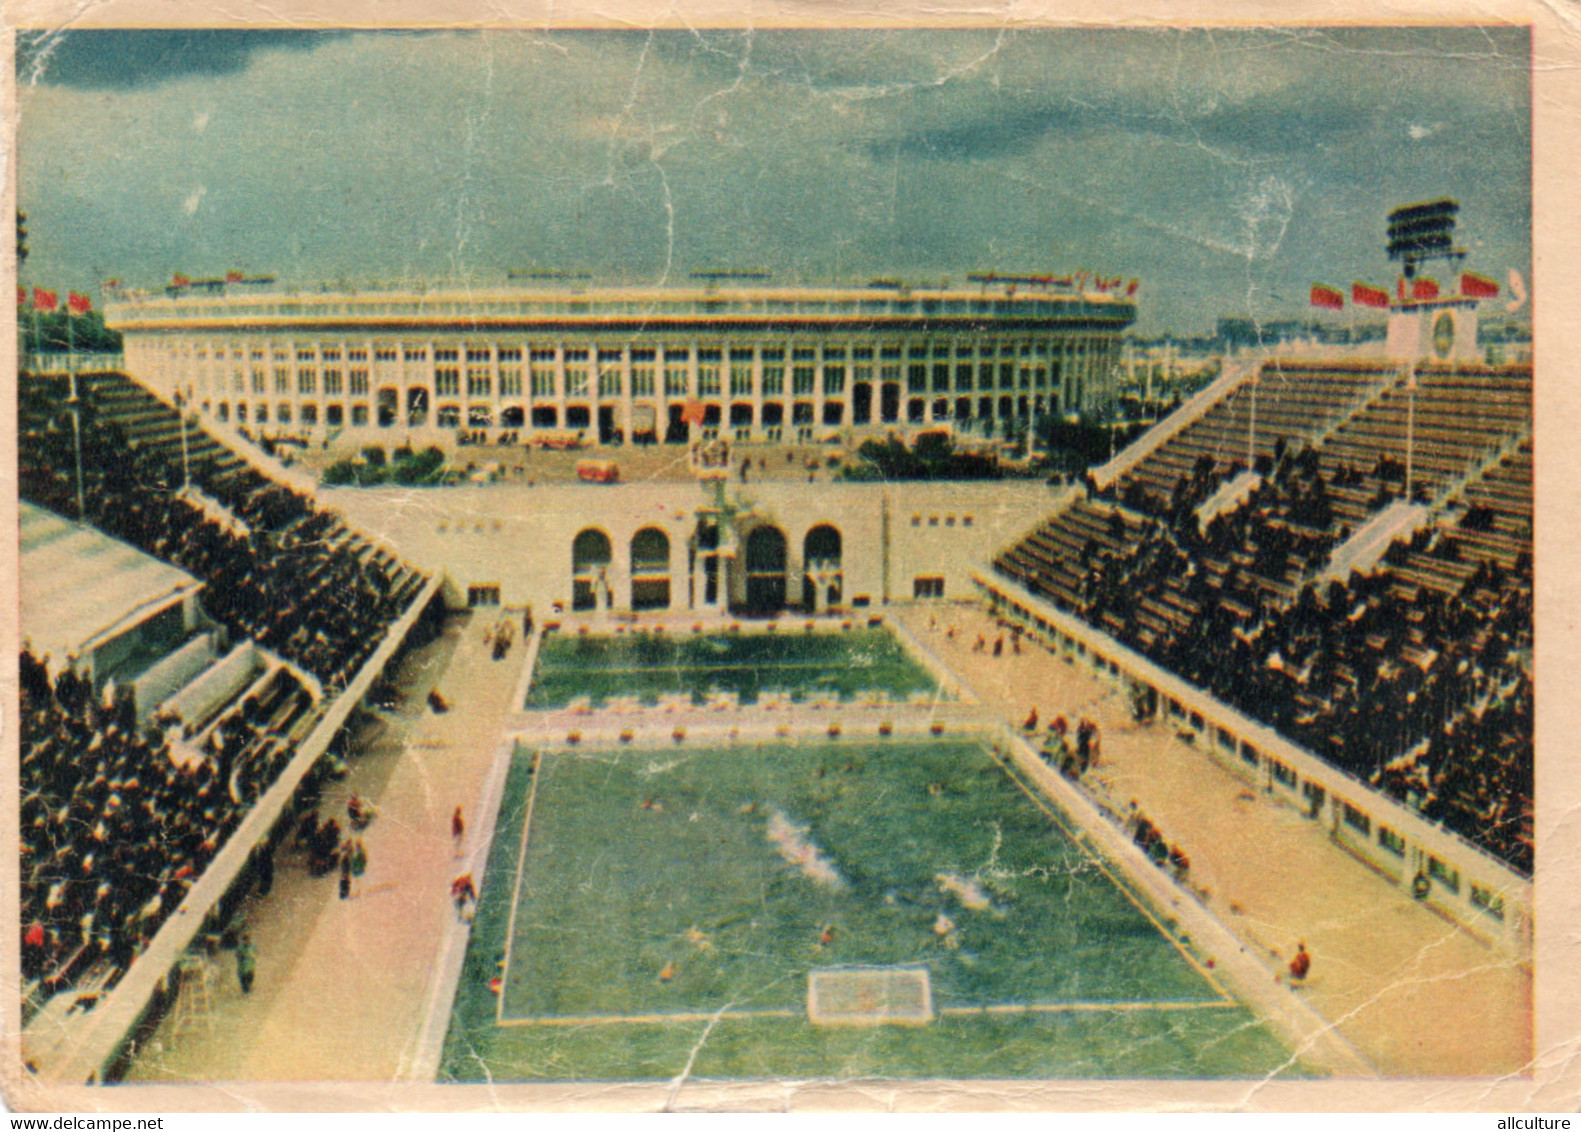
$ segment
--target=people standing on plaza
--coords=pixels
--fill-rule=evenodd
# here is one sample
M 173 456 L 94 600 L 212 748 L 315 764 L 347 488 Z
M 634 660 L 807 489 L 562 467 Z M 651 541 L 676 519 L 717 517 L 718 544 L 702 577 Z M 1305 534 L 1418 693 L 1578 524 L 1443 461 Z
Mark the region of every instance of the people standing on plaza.
M 347 900 L 351 897 L 352 877 L 352 863 L 349 851 L 343 850 L 340 857 L 338 894 L 340 900 Z
M 1297 952 L 1289 964 L 1290 979 L 1292 984 L 1298 986 L 1303 984 L 1307 978 L 1311 967 L 1311 957 L 1304 942 L 1298 942 Z
M 236 950 L 236 966 L 238 981 L 244 995 L 250 994 L 256 971 L 256 953 L 250 938 L 246 933 L 240 937 Z
M 465 825 L 462 806 L 457 804 L 451 818 L 451 832 L 456 856 L 460 857 L 465 833 Z
M 471 918 L 469 912 L 470 906 L 476 904 L 477 896 L 471 872 L 458 875 L 452 882 L 451 889 L 451 895 L 456 907 L 458 918 L 463 922 L 468 922 Z
M 366 872 L 368 865 L 368 855 L 365 847 L 360 838 L 351 838 L 348 844 L 352 882 L 354 891 L 360 887 L 361 879 Z

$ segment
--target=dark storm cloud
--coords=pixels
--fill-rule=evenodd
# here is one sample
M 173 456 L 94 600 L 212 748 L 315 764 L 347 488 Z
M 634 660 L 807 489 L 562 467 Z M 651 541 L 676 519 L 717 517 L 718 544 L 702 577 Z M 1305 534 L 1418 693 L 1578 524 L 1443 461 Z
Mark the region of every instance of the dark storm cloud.
M 216 77 L 244 72 L 256 53 L 266 50 L 308 50 L 351 33 L 339 31 L 197 29 L 193 30 L 91 30 L 18 32 L 16 55 L 17 71 L 20 81 L 94 90 L 124 90 L 150 86 L 189 76 Z
M 949 160 L 972 161 L 1024 154 L 1051 137 L 1075 138 L 1089 135 L 1110 126 L 1105 119 L 1091 108 L 1072 103 L 1057 105 L 1028 105 L 986 112 L 976 119 L 928 129 L 906 131 L 893 136 L 869 141 L 862 147 L 870 156 L 882 158 L 897 152 L 904 156 Z

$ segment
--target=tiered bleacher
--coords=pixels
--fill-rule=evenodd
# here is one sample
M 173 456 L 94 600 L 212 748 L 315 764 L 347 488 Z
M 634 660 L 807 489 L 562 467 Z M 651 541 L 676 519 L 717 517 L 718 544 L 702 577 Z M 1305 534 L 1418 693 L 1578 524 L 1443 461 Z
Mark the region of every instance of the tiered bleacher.
M 141 727 L 127 688 L 98 687 L 62 657 L 22 656 L 22 919 L 24 975 L 46 990 L 110 986 L 158 929 L 322 715 L 322 710 L 361 668 L 426 581 L 305 497 L 266 478 L 195 426 L 183 430 L 176 413 L 118 374 L 80 377 L 82 521 L 206 582 L 198 603 L 237 648 L 192 684 L 203 694 L 172 698 Z M 77 469 L 66 381 L 22 375 L 19 390 L 19 482 L 22 498 L 67 517 L 77 518 Z
M 1078 499 L 996 560 L 997 570 L 1324 758 L 1529 874 L 1532 860 L 1531 638 L 1531 368 L 1420 367 L 1415 373 L 1370 368 L 1283 365 L 1267 367 L 1258 382 L 1257 442 L 1247 446 L 1252 419 L 1245 385 L 1145 458 L 1104 497 Z M 1409 495 L 1425 516 L 1374 565 L 1343 578 L 1324 576 L 1333 554 L 1386 507 L 1406 498 L 1406 433 L 1412 437 Z M 1249 473 L 1244 500 L 1211 516 L 1202 507 L 1224 486 Z M 1272 437 L 1261 439 L 1269 388 L 1283 388 Z

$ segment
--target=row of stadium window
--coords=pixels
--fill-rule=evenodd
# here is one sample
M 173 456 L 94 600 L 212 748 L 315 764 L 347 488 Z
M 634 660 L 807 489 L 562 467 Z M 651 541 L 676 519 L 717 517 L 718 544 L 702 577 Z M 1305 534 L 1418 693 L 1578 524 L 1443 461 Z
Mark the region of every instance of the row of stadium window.
M 908 393 L 1045 388 L 1062 383 L 1062 362 L 1056 358 L 1051 365 L 1003 362 L 878 366 L 877 380 L 883 385 L 904 386 Z M 277 395 L 295 393 L 301 396 L 329 395 L 368 396 L 371 387 L 368 369 L 299 368 L 295 372 L 283 365 L 272 370 L 272 391 Z M 532 367 L 529 387 L 534 398 L 588 396 L 592 389 L 589 369 L 570 364 L 562 369 Z M 662 371 L 665 397 L 723 395 L 725 386 L 721 368 L 701 364 L 694 372 L 688 367 L 667 367 Z M 640 364 L 630 367 L 629 377 L 621 368 L 599 369 L 596 386 L 599 397 L 641 397 L 656 396 L 658 370 Z M 523 390 L 522 368 L 505 366 L 495 371 L 485 368 L 467 369 L 465 385 L 468 397 L 521 397 Z M 785 367 L 768 364 L 757 370 L 743 365 L 727 372 L 730 396 L 784 395 Z M 825 364 L 820 382 L 817 366 L 792 366 L 790 387 L 793 395 L 842 395 L 847 389 L 848 366 Z M 228 391 L 259 395 L 270 391 L 270 373 L 260 366 L 245 374 L 240 367 L 230 371 Z M 437 396 L 459 396 L 463 385 L 460 368 L 440 366 L 432 371 L 432 392 Z M 226 374 L 200 368 L 194 387 L 205 392 L 227 392 Z M 873 367 L 848 367 L 852 384 L 871 384 L 875 379 Z
M 465 347 L 409 343 L 398 349 L 392 345 L 375 345 L 370 354 L 377 363 L 458 361 L 520 363 L 525 355 L 531 362 L 587 362 L 594 359 L 603 364 L 617 364 L 629 358 L 632 364 L 690 361 L 694 353 L 700 363 L 720 363 L 727 357 L 731 363 L 794 361 L 854 361 L 922 359 L 1059 356 L 1062 347 L 1047 339 L 1027 340 L 962 339 L 953 336 L 945 339 L 869 344 L 718 346 L 673 345 L 640 347 L 535 346 L 470 344 Z M 367 363 L 371 349 L 364 345 L 318 344 L 232 344 L 216 341 L 211 347 L 203 344 L 169 351 L 173 355 L 194 356 L 199 360 L 241 359 L 333 363 L 342 361 Z M 1089 344 L 1082 338 L 1063 340 L 1065 354 L 1084 353 Z
M 800 401 L 791 404 L 791 424 L 798 426 L 832 426 L 900 423 L 903 414 L 907 423 L 1023 418 L 1059 411 L 1056 399 L 1047 396 L 1005 395 L 1000 396 L 915 398 L 886 400 L 875 415 L 871 399 L 852 403 L 849 422 L 844 401 L 822 402 Z M 402 423 L 395 399 L 381 397 L 376 405 L 340 403 L 244 401 L 201 401 L 201 408 L 222 422 L 263 423 L 366 427 L 376 420 L 379 427 L 395 427 Z M 467 405 L 440 403 L 431 421 L 436 427 L 586 429 L 593 427 L 593 405 L 565 405 L 562 413 L 557 405 L 510 406 L 497 409 L 494 405 Z M 785 427 L 785 405 L 773 401 L 759 406 L 746 402 L 729 405 L 728 422 L 733 430 Z M 412 428 L 430 424 L 426 396 L 409 399 L 404 424 Z M 720 429 L 725 419 L 725 407 L 716 403 L 703 405 L 703 429 Z M 685 408 L 679 404 L 668 405 L 673 427 Z

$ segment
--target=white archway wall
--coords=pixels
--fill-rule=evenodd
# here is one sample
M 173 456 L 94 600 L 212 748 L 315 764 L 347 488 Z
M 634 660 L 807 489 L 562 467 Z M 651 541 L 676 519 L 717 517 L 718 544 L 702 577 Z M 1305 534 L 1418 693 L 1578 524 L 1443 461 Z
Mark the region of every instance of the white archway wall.
M 630 540 L 642 527 L 655 526 L 671 539 L 671 607 L 682 613 L 688 608 L 688 548 L 701 498 L 695 483 L 595 485 L 494 485 L 414 490 L 394 487 L 320 489 L 319 500 L 365 529 L 382 531 L 404 558 L 423 569 L 444 572 L 462 595 L 470 585 L 498 585 L 504 606 L 548 611 L 554 601 L 571 602 L 571 544 L 579 530 L 596 525 L 610 537 L 612 558 L 609 574 L 617 610 L 629 603 Z M 1066 493 L 1032 481 L 1000 481 L 984 483 L 875 485 L 871 484 L 750 484 L 753 508 L 787 536 L 787 576 L 799 580 L 805 536 L 813 527 L 827 522 L 841 531 L 844 604 L 864 596 L 875 607 L 889 600 L 911 600 L 915 576 L 943 577 L 945 599 L 971 596 L 970 572 L 1054 511 Z M 798 580 L 789 596 L 800 599 Z

